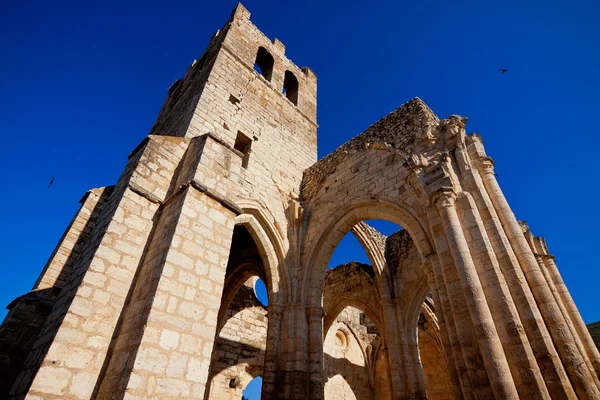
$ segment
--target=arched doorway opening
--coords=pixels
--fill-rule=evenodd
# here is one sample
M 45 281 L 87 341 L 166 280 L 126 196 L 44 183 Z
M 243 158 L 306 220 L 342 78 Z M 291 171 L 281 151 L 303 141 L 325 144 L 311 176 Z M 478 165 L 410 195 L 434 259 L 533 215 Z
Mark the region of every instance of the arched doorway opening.
M 381 282 L 391 283 L 388 278 L 381 275 L 387 268 L 384 264 L 386 238 L 393 232 L 402 229 L 398 225 L 384 220 L 366 220 L 358 223 L 346 234 L 333 251 L 326 274 L 323 291 L 323 308 L 325 315 L 323 324 L 324 336 L 323 350 L 325 379 L 324 388 L 324 399 L 384 399 L 391 398 L 388 349 L 382 325 L 383 319 L 381 304 Z M 334 267 L 334 263 L 342 263 Z
M 437 318 L 435 314 L 436 309 L 432 297 L 432 293 L 429 291 L 422 306 L 422 310 L 419 316 L 417 334 L 419 357 L 421 362 L 425 383 L 428 400 L 449 400 L 453 398 L 452 387 L 446 359 L 443 349 L 440 335 L 440 331 Z
M 267 342 L 268 316 L 267 306 L 269 302 L 268 281 L 264 262 L 258 247 L 250 231 L 244 225 L 237 225 L 234 230 L 227 268 L 222 298 L 218 316 L 216 340 L 211 351 L 211 364 L 209 376 L 210 387 L 207 399 L 216 399 L 239 400 L 242 396 L 245 388 L 252 382 L 250 389 L 253 398 L 257 398 L 255 387 L 263 379 L 257 380 L 263 373 Z
M 420 222 L 409 209 L 379 200 L 378 202 L 369 202 L 354 205 L 347 210 L 340 210 L 327 222 L 321 224 L 321 234 L 317 234 L 311 259 L 314 263 L 311 278 L 308 283 L 313 284 L 322 282 L 324 319 L 323 330 L 329 336 L 328 327 L 331 318 L 327 309 L 326 295 L 330 271 L 322 271 L 323 266 L 337 250 L 336 246 L 349 231 L 355 234 L 359 242 L 363 246 L 372 265 L 372 296 L 362 295 L 358 284 L 348 288 L 346 296 L 354 300 L 374 298 L 378 304 L 374 306 L 359 307 L 372 321 L 379 320 L 381 324 L 381 341 L 382 345 L 379 359 L 387 362 L 372 360 L 372 366 L 379 366 L 379 372 L 374 376 L 386 376 L 387 386 L 385 390 L 378 394 L 378 398 L 389 398 L 399 395 L 425 399 L 426 393 L 424 376 L 418 348 L 417 321 L 424 295 L 423 290 L 430 290 L 427 275 L 424 266 L 427 255 L 432 254 L 431 242 L 427 236 L 427 231 Z M 374 216 L 386 220 L 390 224 L 396 224 L 397 233 L 385 235 L 375 229 L 367 223 Z M 309 293 L 309 304 L 317 306 L 314 295 L 318 294 L 316 286 Z M 370 308 L 376 315 L 373 319 L 368 313 Z M 327 399 L 326 382 L 322 384 Z M 328 359 L 324 349 L 324 360 Z M 343 398 L 356 398 L 352 395 Z M 324 361 L 324 370 L 328 362 Z M 414 314 L 414 323 L 411 322 Z
M 381 357 L 381 337 L 375 324 L 361 309 L 351 306 L 346 306 L 334 319 L 325 336 L 323 347 L 324 351 L 325 399 L 345 399 L 366 400 L 376 398 L 381 398 L 380 393 L 381 385 L 386 386 L 384 382 L 378 381 L 376 371 L 377 359 Z

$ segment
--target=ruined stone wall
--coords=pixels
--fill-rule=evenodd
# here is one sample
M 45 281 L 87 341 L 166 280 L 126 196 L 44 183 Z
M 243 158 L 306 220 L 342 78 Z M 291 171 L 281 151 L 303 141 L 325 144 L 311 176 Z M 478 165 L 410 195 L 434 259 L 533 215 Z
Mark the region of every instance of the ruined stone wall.
M 452 388 L 446 359 L 444 355 L 439 333 L 434 325 L 433 321 L 421 314 L 419 321 L 418 336 L 419 354 L 422 365 L 426 388 L 426 392 L 429 400 L 449 400 L 453 398 L 452 393 Z
M 238 290 L 226 313 L 226 321 L 223 327 L 217 335 L 217 339 L 212 353 L 211 368 L 209 379 L 211 381 L 209 399 L 240 399 L 243 390 L 250 381 L 257 376 L 262 376 L 266 345 L 268 321 L 266 309 L 255 296 L 253 285 L 253 278 Z
M 0 329 L 0 398 L 7 396 L 17 376 L 23 367 L 28 355 L 59 296 L 61 291 L 71 274 L 73 266 L 79 258 L 102 211 L 112 191 L 112 187 L 90 190 L 80 201 L 81 205 L 49 259 L 32 291 L 16 299 L 7 307 L 9 311 Z
M 81 254 L 86 241 L 89 239 L 91 232 L 95 226 L 98 218 L 102 211 L 106 202 L 112 191 L 113 187 L 107 187 L 89 190 L 80 201 L 81 206 L 53 252 L 34 286 L 33 290 L 41 289 L 54 288 L 60 289 L 64 287 L 71 273 L 73 266 Z
M 414 296 L 422 296 L 425 294 L 418 292 L 420 282 L 425 279 L 425 274 L 422 268 L 422 261 L 420 256 L 409 233 L 403 229 L 389 236 L 386 241 L 386 248 L 385 253 L 387 265 L 390 269 L 391 276 L 393 280 L 394 293 L 402 300 L 402 303 L 405 307 L 409 305 Z
M 122 391 L 157 396 L 202 396 L 207 377 L 226 261 L 235 215 L 243 211 L 236 203 L 257 209 L 279 228 L 278 237 L 286 237 L 286 218 L 284 211 L 291 196 L 297 196 L 303 171 L 316 160 L 316 79 L 309 69 L 301 70 L 285 57 L 283 45 L 279 41 L 270 42 L 250 21 L 248 12 L 240 4 L 225 28 L 214 37 L 205 55 L 192 66 L 182 81 L 173 86 L 149 138 L 134 150 L 127 166 L 71 272 L 65 270 L 65 288 L 41 332 L 28 363 L 14 389 L 17 398 L 27 392 L 52 397 L 84 398 L 92 394 L 102 396 Z M 276 60 L 270 83 L 252 69 L 259 45 L 269 50 Z M 284 71 L 291 71 L 299 81 L 298 104 L 293 104 L 282 92 Z M 51 261 L 46 277 L 57 282 L 58 270 Z M 245 149 L 238 146 L 238 131 L 250 139 Z M 75 235 L 64 243 L 70 246 L 88 233 Z M 195 345 L 201 348 L 201 355 L 189 355 Z M 175 374 L 171 365 L 182 367 Z M 186 342 L 187 335 L 193 338 L 192 344 Z M 190 235 L 198 236 L 192 244 Z
M 384 149 L 392 152 L 396 151 L 407 155 L 412 149 L 416 133 L 436 124 L 440 119 L 418 98 L 403 105 L 369 127 L 364 132 L 345 143 L 306 170 L 302 186 L 302 194 L 305 199 L 311 199 L 321 187 L 330 187 L 323 181 L 338 168 L 345 171 L 345 166 L 340 165 L 350 156 L 369 148 L 378 149 Z M 357 163 L 347 166 L 354 175 L 361 170 L 374 170 L 373 165 L 369 166 L 365 159 L 359 159 Z M 369 157 L 370 161 L 375 161 L 375 157 Z M 393 160 L 388 160 L 390 164 Z
M 381 326 L 381 321 L 379 299 L 380 297 L 375 286 L 373 268 L 369 265 L 356 262 L 352 262 L 335 267 L 327 271 L 323 293 L 323 309 L 326 315 L 324 319 L 324 329 L 327 330 L 329 326 L 337 316 L 346 306 L 350 305 L 361 308 L 377 325 Z
M 153 213 L 158 206 L 130 190 L 128 184 L 144 153 L 142 149 L 130 159 L 120 180 L 112 192 L 97 222 L 60 295 L 25 364 L 24 368 L 14 385 L 11 392 L 18 398 L 29 389 L 29 394 L 37 393 L 48 398 L 63 398 L 67 396 L 83 398 L 91 394 L 96 378 L 104 360 L 105 352 L 99 351 L 107 346 L 114 331 L 115 325 L 126 298 L 129 286 L 144 248 L 143 244 L 150 233 Z
M 332 400 L 368 400 L 373 399 L 374 389 L 373 384 L 374 372 L 374 365 L 370 358 L 379 340 L 379 333 L 368 333 L 364 313 L 353 307 L 346 307 L 338 316 L 326 334 L 324 344 L 326 382 L 325 387 L 325 399 Z

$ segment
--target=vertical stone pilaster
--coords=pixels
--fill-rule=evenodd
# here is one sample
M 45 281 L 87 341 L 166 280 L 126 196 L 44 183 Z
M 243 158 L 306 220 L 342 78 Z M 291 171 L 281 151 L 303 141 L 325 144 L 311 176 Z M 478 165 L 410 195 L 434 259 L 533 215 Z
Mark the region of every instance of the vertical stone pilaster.
M 570 318 L 573 323 L 578 334 L 581 339 L 594 367 L 596 375 L 600 377 L 600 355 L 598 349 L 595 344 L 566 286 L 558 269 L 553 256 L 547 255 L 543 257 L 543 262 L 549 272 L 551 278 Z
M 401 364 L 401 377 L 403 381 L 404 392 L 401 398 L 424 399 L 427 397 L 425 388 L 425 384 L 421 362 L 419 358 L 419 352 L 417 340 L 417 328 L 416 324 L 413 331 L 411 326 L 405 326 L 403 318 L 404 313 L 398 298 L 391 301 L 395 318 L 396 333 L 391 334 L 397 336 L 396 344 Z
M 461 193 L 457 200 L 458 211 L 470 250 L 488 306 L 511 371 L 518 393 L 525 398 L 550 399 L 549 394 L 544 383 L 539 369 L 506 284 L 504 277 L 499 268 L 498 263 L 484 228 L 482 219 L 472 198 L 469 193 Z
M 388 298 L 384 298 L 381 302 L 383 321 L 385 329 L 385 340 L 388 347 L 388 357 L 390 377 L 392 389 L 392 394 L 394 399 L 401 399 L 407 391 L 405 380 L 402 373 L 405 369 L 402 361 L 403 357 L 401 351 L 402 346 L 401 342 L 402 330 L 398 323 L 395 308 L 395 303 L 394 299 Z
M 308 395 L 309 385 L 309 331 L 308 320 L 305 305 L 294 303 L 289 303 L 284 306 L 282 322 L 282 335 L 280 357 L 280 368 L 278 382 L 279 392 L 277 398 L 288 400 L 299 400 L 311 397 Z
M 306 309 L 306 313 L 308 318 L 309 338 L 309 395 L 310 399 L 320 400 L 324 399 L 324 386 L 323 343 L 324 339 L 323 324 L 324 313 L 322 307 L 317 307 L 313 306 Z
M 576 396 L 556 350 L 529 285 L 525 284 L 526 280 L 523 271 L 506 235 L 497 212 L 492 202 L 482 179 L 486 169 L 491 168 L 491 163 L 489 159 L 482 155 L 481 143 L 478 135 L 472 135 L 468 137 L 469 145 L 469 156 L 477 170 L 467 169 L 467 182 L 470 186 L 482 218 L 486 219 L 485 227 L 493 249 L 524 327 L 526 334 L 547 388 L 553 398 L 559 398 L 572 399 Z
M 452 384 L 454 399 L 461 399 L 461 379 L 459 375 L 459 370 L 466 374 L 466 369 L 462 361 L 462 356 L 460 347 L 453 324 L 453 318 L 448 301 L 447 292 L 441 274 L 441 269 L 436 255 L 432 254 L 427 257 L 427 264 L 425 268 L 427 275 L 429 284 L 432 289 L 432 293 L 435 309 L 435 314 L 438 320 L 444 353 L 448 366 L 448 370 Z M 467 399 L 472 395 L 468 387 L 464 391 Z
M 435 237 L 436 256 L 430 256 L 436 278 L 439 282 L 440 287 L 444 289 L 448 300 L 448 308 L 453 324 L 450 328 L 449 332 L 453 333 L 453 353 L 456 358 L 457 366 L 462 389 L 462 395 L 466 398 L 491 398 L 493 395 L 483 361 L 473 331 L 473 326 L 460 280 L 448 244 L 439 215 L 435 217 L 430 215 L 431 220 L 435 222 L 432 227 Z
M 265 400 L 274 400 L 278 398 L 278 387 L 277 383 L 279 364 L 279 357 L 281 346 L 281 337 L 283 306 L 279 304 L 270 304 L 267 306 L 268 314 L 268 320 L 269 324 L 267 334 L 267 341 L 265 358 L 263 370 L 264 372 L 262 389 L 261 394 L 261 398 Z
M 566 308 L 558 292 L 548 269 L 544 261 L 545 256 L 536 253 L 535 255 L 536 259 L 552 293 L 561 312 L 572 334 L 576 344 L 579 349 L 581 354 L 586 361 L 590 371 L 590 373 L 594 380 L 596 386 L 600 389 L 600 382 L 596 373 L 591 359 L 583 343 L 582 339 L 578 333 L 574 323 L 572 322 L 571 317 Z
M 509 399 L 518 399 L 518 394 L 511 376 L 510 370 L 495 327 L 468 247 L 455 206 L 456 194 L 445 192 L 440 195 L 436 202 L 446 234 L 449 247 L 455 263 L 473 323 L 474 331 L 489 378 L 492 389 L 496 398 Z
M 581 399 L 589 399 L 600 398 L 600 392 L 596 386 L 583 357 L 576 346 L 575 341 L 555 300 L 526 239 L 521 228 L 499 186 L 493 172 L 493 164 L 490 158 L 487 163 L 482 162 L 483 181 L 492 202 L 498 214 L 509 241 L 524 272 L 525 277 L 538 304 L 546 325 L 576 393 Z M 569 387 L 564 382 L 563 387 Z

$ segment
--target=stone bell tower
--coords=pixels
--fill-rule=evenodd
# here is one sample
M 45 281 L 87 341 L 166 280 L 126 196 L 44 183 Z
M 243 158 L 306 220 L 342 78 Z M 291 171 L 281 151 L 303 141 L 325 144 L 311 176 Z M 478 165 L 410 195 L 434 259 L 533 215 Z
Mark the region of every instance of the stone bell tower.
M 226 25 L 212 37 L 207 49 L 188 69 L 184 77 L 173 84 L 149 136 L 131 153 L 124 171 L 115 186 L 91 190 L 82 200 L 82 205 L 47 264 L 32 291 L 11 303 L 8 321 L 30 327 L 28 343 L 10 342 L 16 356 L 10 359 L 12 375 L 2 383 L 3 396 L 10 390 L 11 398 L 69 399 L 149 397 L 203 398 L 234 227 L 254 225 L 253 234 L 259 231 L 257 220 L 275 230 L 269 235 L 286 237 L 286 209 L 290 200 L 298 197 L 303 171 L 316 161 L 316 77 L 309 68 L 300 68 L 285 57 L 285 46 L 277 39 L 271 41 L 250 22 L 250 14 L 241 4 L 236 7 Z M 281 293 L 271 292 L 270 301 L 274 304 L 283 302 Z

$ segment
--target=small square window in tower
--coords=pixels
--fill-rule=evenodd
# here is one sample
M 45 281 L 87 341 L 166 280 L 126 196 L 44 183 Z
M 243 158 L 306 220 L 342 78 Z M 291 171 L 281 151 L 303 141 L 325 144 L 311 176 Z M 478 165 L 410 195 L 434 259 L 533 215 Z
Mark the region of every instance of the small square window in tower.
M 235 142 L 234 149 L 242 153 L 242 167 L 247 169 L 251 150 L 252 140 L 244 134 L 238 130 L 237 136 Z

